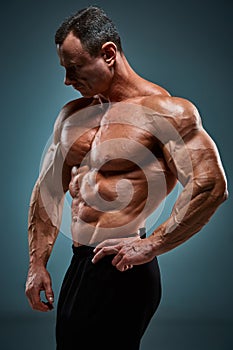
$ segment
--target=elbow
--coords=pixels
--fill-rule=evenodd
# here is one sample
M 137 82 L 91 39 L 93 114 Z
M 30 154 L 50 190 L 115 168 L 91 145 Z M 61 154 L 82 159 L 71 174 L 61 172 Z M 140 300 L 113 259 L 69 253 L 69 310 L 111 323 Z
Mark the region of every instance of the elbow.
M 221 178 L 216 178 L 214 186 L 211 194 L 214 198 L 217 205 L 219 205 L 221 204 L 228 199 L 228 193 L 227 182 L 225 177 L 219 177 Z
M 226 200 L 227 200 L 228 196 L 227 183 L 226 179 L 224 175 L 218 176 L 216 176 L 218 175 L 206 178 L 199 178 L 195 179 L 195 187 L 194 196 L 199 194 L 202 193 L 206 193 L 213 205 L 217 207 Z
M 218 192 L 220 192 L 220 196 L 219 196 L 222 202 L 223 202 L 228 199 L 229 193 L 228 191 L 226 179 L 225 178 L 222 182 L 221 186 L 221 190 Z

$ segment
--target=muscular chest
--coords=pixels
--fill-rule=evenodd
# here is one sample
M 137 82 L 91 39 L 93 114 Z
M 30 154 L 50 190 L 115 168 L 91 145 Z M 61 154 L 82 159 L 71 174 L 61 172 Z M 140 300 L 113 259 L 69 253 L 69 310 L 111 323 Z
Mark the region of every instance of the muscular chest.
M 104 113 L 98 113 L 81 118 L 77 115 L 67 121 L 63 127 L 61 137 L 62 148 L 67 162 L 70 166 L 77 165 L 84 161 L 89 164 L 93 168 L 112 171 L 126 171 L 136 164 L 142 167 L 145 162 L 151 162 L 156 155 L 160 152 L 157 141 L 153 134 L 149 132 L 148 128 L 143 127 L 146 123 L 145 116 L 140 113 L 135 113 L 127 109 L 121 110 L 114 108 Z

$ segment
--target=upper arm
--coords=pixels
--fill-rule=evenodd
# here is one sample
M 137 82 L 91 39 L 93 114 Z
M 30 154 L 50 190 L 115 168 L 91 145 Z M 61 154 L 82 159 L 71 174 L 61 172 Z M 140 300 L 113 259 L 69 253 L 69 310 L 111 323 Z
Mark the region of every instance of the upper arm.
M 212 190 L 214 192 L 225 191 L 226 185 L 225 175 L 218 151 L 215 143 L 203 128 L 199 114 L 195 106 L 189 101 L 181 99 L 175 99 L 175 104 L 177 103 L 181 113 L 175 113 L 169 121 L 174 129 L 174 134 L 177 133 L 173 138 L 170 138 L 164 143 L 163 148 L 164 156 L 168 165 L 171 170 L 177 177 L 180 182 L 185 186 L 189 181 L 195 186 L 196 190 Z
M 39 185 L 41 190 L 46 188 L 46 192 L 49 192 L 53 197 L 57 196 L 61 197 L 68 189 L 69 182 L 70 172 L 69 168 L 64 160 L 61 150 L 60 142 L 56 143 L 52 142 L 44 158 L 38 180 Z
M 71 173 L 70 168 L 67 164 L 62 153 L 61 144 L 60 140 L 63 123 L 65 119 L 69 117 L 71 108 L 73 101 L 72 102 L 64 106 L 60 112 L 55 122 L 54 127 L 52 139 L 51 143 L 44 157 L 38 180 L 40 187 L 46 187 L 46 190 L 50 192 L 53 195 L 58 195 L 60 196 L 65 193 L 68 189 Z

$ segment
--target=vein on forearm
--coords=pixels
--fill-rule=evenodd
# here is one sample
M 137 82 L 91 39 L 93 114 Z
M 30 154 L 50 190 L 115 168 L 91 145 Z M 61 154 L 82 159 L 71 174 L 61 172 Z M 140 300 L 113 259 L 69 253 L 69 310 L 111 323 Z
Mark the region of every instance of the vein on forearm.
M 162 224 L 154 233 L 154 236 L 160 235 L 159 236 L 161 240 L 160 247 L 158 247 L 158 254 L 161 254 L 174 248 L 183 243 L 196 233 L 201 230 L 204 225 L 208 222 L 218 207 L 226 198 L 226 194 L 223 188 L 224 186 L 222 179 L 218 177 L 217 178 L 199 177 L 189 181 L 180 195 L 174 206 L 170 216 L 167 221 Z
M 29 249 L 30 261 L 37 261 L 46 264 L 48 260 L 59 231 L 60 224 L 61 220 L 61 214 L 63 201 L 63 197 L 57 198 L 59 197 L 52 198 L 51 196 L 45 200 L 42 197 L 41 193 L 41 189 L 38 181 L 34 188 L 31 198 L 28 219 L 28 235 Z

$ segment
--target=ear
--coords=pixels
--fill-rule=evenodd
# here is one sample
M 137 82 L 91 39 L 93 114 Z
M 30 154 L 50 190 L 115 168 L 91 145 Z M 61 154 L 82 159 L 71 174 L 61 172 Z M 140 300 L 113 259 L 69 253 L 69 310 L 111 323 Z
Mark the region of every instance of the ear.
M 108 65 L 110 67 L 112 67 L 114 65 L 116 58 L 117 47 L 116 46 L 113 42 L 107 42 L 103 44 L 101 49 L 101 53 L 104 60 Z

